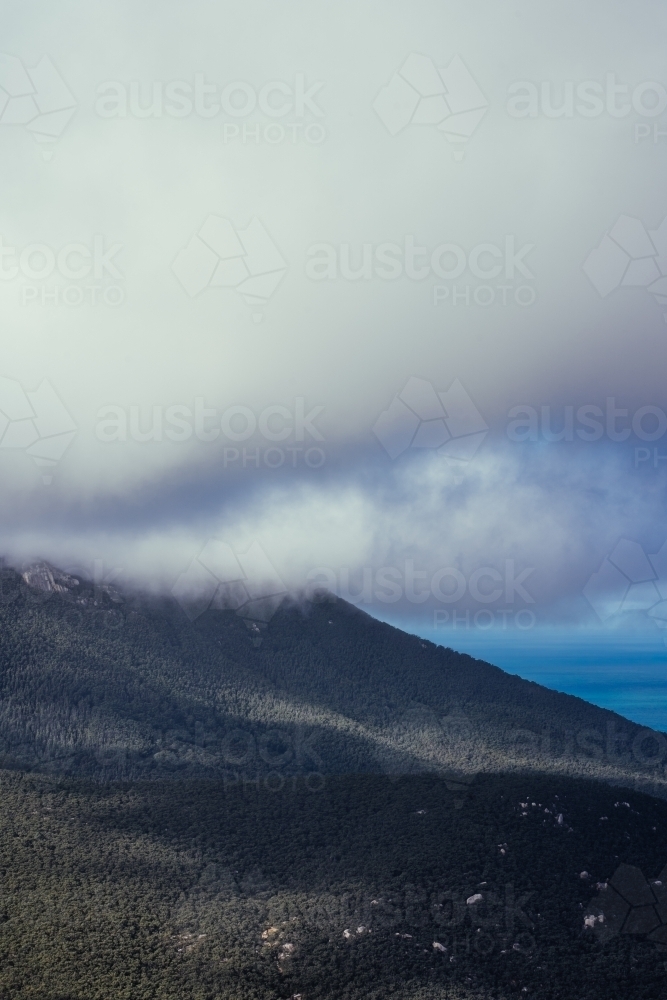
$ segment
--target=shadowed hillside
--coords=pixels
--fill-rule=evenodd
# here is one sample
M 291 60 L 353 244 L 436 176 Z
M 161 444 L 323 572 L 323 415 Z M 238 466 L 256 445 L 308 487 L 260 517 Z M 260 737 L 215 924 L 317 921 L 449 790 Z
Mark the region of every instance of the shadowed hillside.
M 196 780 L 105 785 L 54 776 L 0 772 L 0 997 L 4 1000 L 184 1000 L 387 1000 L 574 1000 L 664 1000 L 666 950 L 653 906 L 634 907 L 625 923 L 616 919 L 616 884 L 626 895 L 660 896 L 661 878 L 667 881 L 667 803 L 638 793 L 626 792 L 622 802 L 608 785 L 560 777 L 480 776 L 459 810 L 441 778 L 425 774 L 393 781 L 374 775 L 330 777 L 316 790 L 289 780 L 281 790 Z
M 0 623 L 0 758 L 2 766 L 108 779 L 221 778 L 228 781 L 281 781 L 298 774 L 316 784 L 320 775 L 351 773 L 396 775 L 431 773 L 447 777 L 453 790 L 463 790 L 480 772 L 536 771 L 592 777 L 664 795 L 667 740 L 608 711 L 513 676 L 493 666 L 404 633 L 327 594 L 300 604 L 284 602 L 265 628 L 249 628 L 233 611 L 209 610 L 191 622 L 174 600 L 118 593 L 41 565 L 20 575 L 4 569 Z

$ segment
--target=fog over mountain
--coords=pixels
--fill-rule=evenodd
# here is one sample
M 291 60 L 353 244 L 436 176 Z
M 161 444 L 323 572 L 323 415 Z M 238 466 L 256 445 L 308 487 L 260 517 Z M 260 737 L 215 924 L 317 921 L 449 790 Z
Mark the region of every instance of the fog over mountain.
M 667 194 L 667 81 L 665 4 L 565 0 L 554 10 L 522 0 L 247 3 L 26 0 L 0 10 L 0 313 L 0 1000 L 513 1000 L 664 1000 L 667 950 L 667 514 Z
M 622 537 L 656 554 L 667 537 L 663 511 L 667 400 L 662 372 L 666 344 L 662 277 L 667 203 L 660 196 L 664 154 L 665 72 L 660 40 L 665 11 L 650 2 L 629 15 L 626 5 L 561 6 L 558 22 L 523 2 L 500 6 L 370 4 L 354 12 L 354 33 L 343 8 L 258 4 L 246 12 L 211 3 L 162 5 L 159 15 L 119 1 L 94 5 L 30 3 L 4 15 L 1 138 L 5 174 L 0 292 L 5 322 L 0 409 L 12 423 L 37 419 L 37 431 L 10 430 L 1 441 L 3 550 L 17 563 L 37 557 L 122 567 L 129 578 L 167 589 L 210 536 L 242 547 L 257 538 L 289 586 L 300 587 L 319 566 L 358 581 L 387 567 L 405 577 L 407 560 L 428 577 L 453 565 L 466 576 L 486 566 L 504 577 L 507 559 L 530 573 L 528 589 L 540 621 L 598 622 L 581 589 Z M 31 407 L 30 398 L 46 381 L 62 404 Z M 417 614 L 402 582 L 401 611 Z M 480 609 L 468 591 L 460 608 Z M 416 421 L 431 424 L 415 438 Z

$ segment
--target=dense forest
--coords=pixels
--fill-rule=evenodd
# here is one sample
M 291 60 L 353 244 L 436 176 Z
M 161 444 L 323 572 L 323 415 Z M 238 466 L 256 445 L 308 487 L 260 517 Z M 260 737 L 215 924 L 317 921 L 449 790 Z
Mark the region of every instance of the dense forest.
M 285 601 L 265 627 L 251 628 L 231 611 L 209 610 L 192 621 L 172 599 L 117 592 L 42 566 L 22 576 L 4 567 L 0 580 L 0 1000 L 247 1000 L 437 1000 L 506 1000 L 512 996 L 559 1000 L 663 1000 L 667 994 L 667 739 L 616 715 L 385 625 L 326 593 L 311 602 Z
M 115 593 L 63 574 L 59 590 L 32 587 L 10 568 L 4 568 L 0 610 L 0 766 L 110 779 L 209 778 L 279 780 L 278 776 L 354 773 L 440 773 L 463 785 L 479 773 L 506 770 L 564 773 L 618 782 L 659 795 L 666 795 L 667 739 L 576 698 L 560 694 L 377 621 L 343 601 L 324 593 L 317 602 L 284 603 L 258 638 L 233 611 L 210 610 L 191 622 L 174 600 Z
M 665 997 L 667 949 L 644 932 L 615 932 L 603 943 L 584 921 L 603 885 L 623 863 L 635 866 L 650 880 L 667 871 L 667 803 L 638 793 L 626 792 L 621 801 L 609 786 L 575 779 L 484 775 L 470 785 L 463 808 L 441 778 L 427 774 L 391 781 L 378 775 L 331 777 L 315 792 L 298 779 L 276 792 L 209 781 L 104 784 L 6 772 L 0 778 L 0 862 L 3 886 L 0 913 L 0 996 L 12 1000 L 71 1000 L 221 998 L 332 1000 L 535 997 L 541 1000 L 658 1000 Z

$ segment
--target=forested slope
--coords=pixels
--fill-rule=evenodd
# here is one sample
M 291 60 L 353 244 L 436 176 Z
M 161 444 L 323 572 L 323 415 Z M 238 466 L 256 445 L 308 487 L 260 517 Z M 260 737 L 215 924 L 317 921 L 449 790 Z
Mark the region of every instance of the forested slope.
M 664 1000 L 667 956 L 667 805 L 664 801 L 666 739 L 616 715 L 385 625 L 328 594 L 310 602 L 284 601 L 265 628 L 250 627 L 232 611 L 209 610 L 192 621 L 172 598 L 117 592 L 41 565 L 21 576 L 5 567 L 0 578 L 0 1000 L 247 1000 L 506 1000 L 514 996 L 561 1000 Z
M 664 1000 L 667 950 L 648 926 L 613 926 L 607 941 L 585 924 L 592 902 L 622 864 L 633 865 L 638 881 L 667 879 L 667 803 L 630 791 L 621 801 L 607 785 L 565 778 L 482 776 L 473 784 L 462 807 L 441 778 L 426 774 L 392 781 L 375 775 L 330 777 L 315 791 L 300 778 L 278 789 L 204 781 L 104 784 L 4 771 L 0 775 L 0 997 L 5 1000 L 276 1000 L 298 996 L 303 1000 L 507 1000 L 512 997 L 567 1000 Z
M 515 770 L 591 776 L 665 794 L 666 740 L 608 711 L 510 675 L 493 666 L 402 632 L 327 594 L 315 602 L 283 603 L 261 634 L 261 643 L 232 611 L 209 610 L 191 622 L 173 599 L 101 592 L 83 580 L 55 591 L 39 589 L 5 568 L 0 609 L 0 762 L 3 766 L 112 779 L 183 777 L 221 777 L 229 780 L 341 773 L 440 773 L 464 785 L 478 773 Z

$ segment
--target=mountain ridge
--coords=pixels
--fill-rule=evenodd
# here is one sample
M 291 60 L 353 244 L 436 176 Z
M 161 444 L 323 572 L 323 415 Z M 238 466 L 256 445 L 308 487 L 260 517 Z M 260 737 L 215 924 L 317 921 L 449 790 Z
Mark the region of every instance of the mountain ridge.
M 441 774 L 462 790 L 477 774 L 510 771 L 592 777 L 667 797 L 664 763 L 667 741 L 662 735 L 573 696 L 547 689 L 482 661 L 404 632 L 323 591 L 310 601 L 286 599 L 261 632 L 261 642 L 231 610 L 209 609 L 192 621 L 172 598 L 122 590 L 39 563 L 18 572 L 3 567 L 0 603 L 0 766 L 82 775 L 108 780 L 188 776 L 249 780 L 322 773 Z
M 334 1000 L 400 1000 L 508 1000 L 513 997 L 663 1000 L 667 947 L 663 881 L 667 816 L 664 774 L 665 737 L 617 715 L 400 630 L 325 592 L 309 602 L 286 599 L 258 634 L 232 609 L 211 608 L 192 618 L 172 598 L 123 590 L 41 564 L 0 575 L 0 999 L 79 1000 L 112 996 Z

